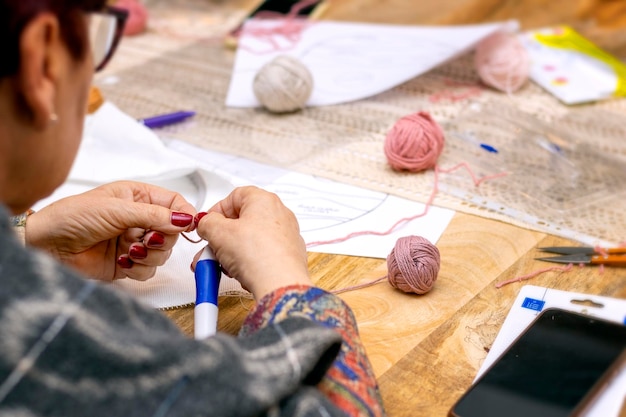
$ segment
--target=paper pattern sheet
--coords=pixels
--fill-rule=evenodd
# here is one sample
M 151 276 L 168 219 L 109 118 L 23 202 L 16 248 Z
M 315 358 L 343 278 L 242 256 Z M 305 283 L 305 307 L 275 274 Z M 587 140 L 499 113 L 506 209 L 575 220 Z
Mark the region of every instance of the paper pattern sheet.
M 314 88 L 307 105 L 312 106 L 330 105 L 354 101 L 378 94 L 409 80 L 470 49 L 482 39 L 500 29 L 517 25 L 512 22 L 461 26 L 435 27 L 371 24 L 322 21 L 313 23 L 305 27 L 298 42 L 289 47 L 277 48 L 263 39 L 244 33 L 240 39 L 227 98 L 226 105 L 236 107 L 256 107 L 260 104 L 254 95 L 252 87 L 254 77 L 262 66 L 280 54 L 287 54 L 298 59 L 310 70 L 314 80 Z M 262 27 L 281 24 L 276 22 L 251 20 L 243 28 L 248 28 L 258 25 Z
M 366 231 L 385 232 L 401 219 L 415 216 L 424 212 L 425 208 L 424 204 L 386 194 L 309 175 L 294 172 L 259 163 L 232 155 L 201 149 L 180 141 L 169 141 L 168 146 L 172 149 L 196 159 L 202 168 L 227 179 L 235 185 L 255 185 L 277 194 L 281 199 L 294 213 L 298 219 L 303 237 L 306 243 L 321 242 L 343 238 L 352 233 Z M 340 243 L 315 245 L 310 247 L 311 251 L 327 253 L 380 258 L 386 258 L 400 237 L 411 235 L 420 235 L 435 244 L 451 220 L 455 211 L 437 207 L 430 207 L 426 216 L 398 225 L 394 232 L 384 236 L 365 235 L 352 238 Z

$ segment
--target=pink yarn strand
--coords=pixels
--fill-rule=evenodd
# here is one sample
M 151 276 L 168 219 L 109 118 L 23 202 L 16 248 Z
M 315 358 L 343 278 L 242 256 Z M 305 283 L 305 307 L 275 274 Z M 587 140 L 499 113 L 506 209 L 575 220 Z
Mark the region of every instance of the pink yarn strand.
M 341 289 L 330 291 L 335 294 L 339 294 L 345 292 L 351 291 L 368 287 L 374 285 L 387 279 L 387 276 L 383 276 L 372 281 L 365 283 L 347 287 Z
M 471 169 L 467 162 L 463 162 L 456 165 L 451 168 L 445 170 L 441 168 L 441 172 L 446 173 L 450 173 L 455 171 L 461 168 L 465 168 L 469 174 L 473 181 L 475 186 L 479 187 L 478 186 L 485 181 L 490 180 L 508 175 L 508 173 L 506 172 L 497 173 L 497 174 L 488 175 L 478 178 Z
M 459 82 L 451 79 L 445 79 L 444 84 L 448 87 L 454 88 L 454 91 L 446 90 L 436 93 L 431 94 L 429 97 L 429 101 L 433 103 L 437 103 L 448 99 L 452 103 L 479 96 L 482 94 L 483 90 L 479 85 Z M 460 89 L 460 91 L 456 90 Z
M 400 219 L 387 230 L 382 232 L 376 231 L 364 231 L 354 232 L 340 238 L 324 241 L 315 241 L 306 244 L 307 248 L 327 244 L 331 244 L 340 243 L 359 236 L 369 235 L 376 236 L 385 236 L 390 234 L 397 229 L 399 225 L 415 220 L 428 214 L 429 209 L 432 205 L 435 198 L 439 191 L 439 173 L 451 173 L 461 168 L 465 168 L 470 175 L 475 186 L 479 186 L 482 182 L 507 175 L 508 174 L 504 172 L 477 178 L 467 163 L 463 162 L 448 169 L 442 169 L 437 165 L 435 166 L 434 175 L 433 189 L 426 203 L 423 211 L 416 215 Z
M 307 243 L 307 248 L 326 244 L 340 243 L 359 236 L 369 235 L 378 236 L 385 236 L 390 234 L 401 224 L 406 223 L 426 215 L 438 191 L 437 180 L 438 172 L 435 168 L 435 183 L 434 187 L 422 213 L 413 216 L 402 218 L 392 225 L 388 230 L 380 232 L 378 231 L 360 231 L 351 233 L 344 237 L 325 241 L 318 241 Z
M 239 46 L 248 51 L 256 54 L 260 54 L 276 52 L 283 52 L 293 48 L 300 42 L 302 33 L 311 23 L 308 19 L 299 17 L 298 14 L 301 10 L 317 3 L 317 0 L 303 0 L 293 5 L 286 15 L 277 12 L 265 11 L 259 13 L 253 18 L 259 20 L 278 20 L 278 23 L 270 26 L 250 24 L 246 25 L 242 31 L 239 37 L 249 36 L 254 38 L 259 41 L 268 43 L 270 48 L 263 50 L 256 50 L 245 45 L 245 44 Z M 281 46 L 278 39 L 282 40 L 285 45 Z
M 541 269 L 525 275 L 508 280 L 496 283 L 496 288 L 500 288 L 511 283 L 520 282 L 534 278 L 544 273 L 549 272 L 555 271 L 562 272 L 566 272 L 570 271 L 573 267 L 572 262 L 566 266 L 562 267 L 558 267 L 558 266 Z

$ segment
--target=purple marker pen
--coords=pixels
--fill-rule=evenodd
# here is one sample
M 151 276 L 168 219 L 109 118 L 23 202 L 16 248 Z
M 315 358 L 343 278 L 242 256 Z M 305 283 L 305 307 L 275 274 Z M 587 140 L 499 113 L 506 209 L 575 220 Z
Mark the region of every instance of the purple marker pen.
M 172 113 L 160 115 L 143 119 L 139 119 L 138 121 L 151 129 L 158 128 L 177 123 L 184 121 L 186 119 L 195 115 L 195 112 L 189 111 L 180 111 Z
M 218 295 L 221 276 L 221 268 L 208 244 L 204 249 L 195 267 L 196 297 L 196 301 L 194 311 L 194 335 L 195 339 L 200 340 L 215 335 L 217 327 L 218 305 Z

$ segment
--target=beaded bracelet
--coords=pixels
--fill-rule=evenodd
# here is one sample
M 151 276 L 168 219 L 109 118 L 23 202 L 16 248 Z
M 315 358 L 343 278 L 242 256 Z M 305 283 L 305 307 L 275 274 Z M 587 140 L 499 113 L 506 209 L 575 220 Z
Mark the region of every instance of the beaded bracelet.
M 34 213 L 35 211 L 31 209 L 30 209 L 25 212 L 18 215 L 12 216 L 10 217 L 11 225 L 14 227 L 25 227 L 27 219 L 27 217 Z
M 34 213 L 34 210 L 29 210 L 21 214 L 15 216 L 11 216 L 10 219 L 11 224 L 16 234 L 18 239 L 24 244 L 26 239 L 25 232 L 25 228 L 27 219 L 30 215 Z

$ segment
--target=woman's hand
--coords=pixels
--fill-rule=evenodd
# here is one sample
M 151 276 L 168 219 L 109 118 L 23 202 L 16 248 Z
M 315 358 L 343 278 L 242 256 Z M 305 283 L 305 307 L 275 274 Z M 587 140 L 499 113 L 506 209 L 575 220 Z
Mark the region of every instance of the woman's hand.
M 168 259 L 180 232 L 193 230 L 196 209 L 177 193 L 152 185 L 127 181 L 121 181 L 101 186 L 88 192 L 60 200 L 29 216 L 26 226 L 26 244 L 46 250 L 62 262 L 75 268 L 90 277 L 108 281 L 127 277 L 139 280 L 145 280 L 153 276 L 157 268 Z
M 264 191 L 256 187 L 238 187 L 228 196 L 214 206 L 198 221 L 197 234 L 208 241 L 218 260 L 229 276 L 235 278 L 259 300 L 265 295 L 281 287 L 296 284 L 312 285 L 308 272 L 306 246 L 299 232 L 299 226 L 295 215 L 286 207 L 275 194 Z M 199 253 L 194 261 L 198 259 Z

